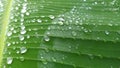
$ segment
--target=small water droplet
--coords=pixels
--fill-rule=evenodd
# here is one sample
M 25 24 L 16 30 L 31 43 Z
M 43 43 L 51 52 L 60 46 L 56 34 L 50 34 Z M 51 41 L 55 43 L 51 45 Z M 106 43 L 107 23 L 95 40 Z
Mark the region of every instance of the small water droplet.
M 30 37 L 30 35 L 27 35 L 27 39 L 31 38 Z
M 20 57 L 20 61 L 24 61 L 24 57 Z
M 7 34 L 8 37 L 12 35 L 12 31 L 8 31 Z
M 50 39 L 48 36 L 44 36 L 44 40 L 47 42 L 51 40 Z
M 40 23 L 43 21 L 41 19 L 37 19 L 37 22 Z
M 13 60 L 13 58 L 11 57 L 7 57 L 7 64 L 10 64 L 8 65 L 12 64 Z
M 94 56 L 92 54 L 89 54 L 87 55 L 91 58 L 89 59 L 94 59 Z
M 20 35 L 19 38 L 22 42 L 24 40 L 24 36 L 22 35 Z
M 15 52 L 18 54 L 21 52 L 18 50 Z
M 63 22 L 61 21 L 58 22 L 59 25 L 63 25 Z
M 29 15 L 31 14 L 28 12 L 26 12 L 27 17 Z
M 72 31 L 72 35 L 75 36 L 78 34 L 74 31 Z
M 27 48 L 25 47 L 21 47 L 20 50 L 21 55 L 22 54 L 27 52 Z
M 46 61 L 41 61 L 44 62 L 42 63 L 46 65 L 48 62 Z
M 25 34 L 26 32 L 25 28 L 23 31 L 22 29 L 20 33 L 22 34 Z
M 107 31 L 104 32 L 106 33 L 104 34 L 109 35 L 109 32 Z
M 11 44 L 12 43 L 7 43 L 7 46 L 10 46 Z
M 25 27 L 22 23 L 21 25 L 21 29 L 24 30 L 25 28 Z
M 55 18 L 54 15 L 49 15 L 50 20 L 51 19 L 54 19 Z
M 52 59 L 55 63 L 56 61 L 56 60 L 53 56 Z

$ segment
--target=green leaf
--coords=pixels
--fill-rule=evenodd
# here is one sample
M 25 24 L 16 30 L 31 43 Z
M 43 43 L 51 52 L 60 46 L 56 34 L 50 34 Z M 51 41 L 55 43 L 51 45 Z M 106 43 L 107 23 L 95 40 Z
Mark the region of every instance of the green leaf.
M 0 57 L 0 67 L 3 68 L 119 68 L 120 66 L 120 22 L 119 24 L 120 18 L 120 1 L 118 0 L 65 0 L 1 0 L 0 3 Z

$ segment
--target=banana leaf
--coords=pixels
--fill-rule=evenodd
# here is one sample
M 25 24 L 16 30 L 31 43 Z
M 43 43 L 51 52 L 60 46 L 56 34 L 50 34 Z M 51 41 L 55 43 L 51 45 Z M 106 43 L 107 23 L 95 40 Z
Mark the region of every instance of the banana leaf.
M 120 0 L 0 0 L 0 68 L 120 68 Z

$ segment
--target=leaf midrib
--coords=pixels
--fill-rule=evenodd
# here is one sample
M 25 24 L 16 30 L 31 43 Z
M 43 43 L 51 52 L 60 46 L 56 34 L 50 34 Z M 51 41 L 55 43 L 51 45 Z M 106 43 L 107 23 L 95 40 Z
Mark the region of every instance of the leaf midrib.
M 2 21 L 2 25 L 0 37 L 0 68 L 1 68 L 2 64 L 3 52 L 3 51 L 5 47 L 6 35 L 9 23 L 10 14 L 13 1 L 14 0 L 8 0 L 8 1 L 4 8 L 5 8 L 5 10 L 3 14 L 3 15 L 2 19 L 3 17 Z

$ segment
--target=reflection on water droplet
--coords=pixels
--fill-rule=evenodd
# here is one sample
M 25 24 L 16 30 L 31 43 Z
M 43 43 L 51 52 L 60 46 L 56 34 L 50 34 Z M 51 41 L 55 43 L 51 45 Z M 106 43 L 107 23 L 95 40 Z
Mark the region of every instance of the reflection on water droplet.
M 13 60 L 13 58 L 11 57 L 7 57 L 7 64 L 12 64 Z
M 21 47 L 20 50 L 21 54 L 26 53 L 27 52 L 27 48 L 25 47 Z

